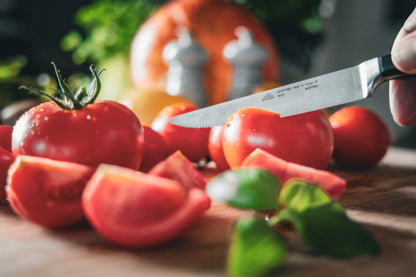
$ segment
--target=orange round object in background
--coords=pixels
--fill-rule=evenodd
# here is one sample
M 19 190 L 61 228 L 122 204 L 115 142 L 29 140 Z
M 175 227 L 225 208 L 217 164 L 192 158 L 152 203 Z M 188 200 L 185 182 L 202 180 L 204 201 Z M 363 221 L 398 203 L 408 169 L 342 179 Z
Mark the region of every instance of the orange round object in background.
M 168 43 L 177 39 L 176 34 L 177 27 L 183 27 L 189 30 L 196 44 L 200 45 L 208 54 L 208 60 L 204 67 L 203 80 L 205 90 L 207 94 L 208 105 L 220 103 L 227 100 L 233 76 L 232 66 L 223 56 L 224 45 L 237 39 L 235 32 L 236 27 L 245 26 L 253 35 L 256 42 L 267 49 L 268 59 L 264 65 L 262 75 L 264 80 L 275 80 L 278 75 L 279 60 L 275 44 L 271 35 L 260 21 L 252 13 L 233 1 L 219 0 L 178 0 L 169 2 L 163 6 L 144 23 L 139 29 L 132 41 L 130 53 L 130 75 L 133 86 L 151 83 L 166 87 L 166 82 L 168 66 L 163 59 L 162 52 Z
M 390 144 L 390 137 L 388 128 L 378 115 L 366 108 L 358 106 L 351 106 L 343 108 L 331 115 L 329 119 L 333 130 L 334 138 L 334 145 L 333 160 L 340 166 L 349 168 L 360 169 L 368 168 L 374 166 L 383 158 L 387 151 Z
M 135 88 L 128 91 L 122 96 L 119 102 L 125 105 L 133 111 L 139 119 L 143 125 L 151 125 L 154 119 L 158 114 L 161 110 L 167 106 L 177 103 L 191 103 L 190 101 L 182 97 L 178 96 L 169 95 L 165 90 L 159 87 L 155 86 L 140 86 L 142 87 Z

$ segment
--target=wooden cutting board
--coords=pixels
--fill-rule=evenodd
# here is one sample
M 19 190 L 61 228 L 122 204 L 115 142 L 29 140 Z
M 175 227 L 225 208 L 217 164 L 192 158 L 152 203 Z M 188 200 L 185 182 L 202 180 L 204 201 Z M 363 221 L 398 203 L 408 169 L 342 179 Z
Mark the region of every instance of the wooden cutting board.
M 54 277 L 60 276 L 224 276 L 224 268 L 228 231 L 234 219 L 247 213 L 235 210 L 218 203 L 214 203 L 198 226 L 188 232 L 182 237 L 166 245 L 144 250 L 128 250 L 116 247 L 106 242 L 86 224 L 59 231 L 48 230 L 25 221 L 16 216 L 7 205 L 0 205 L 0 277 L 17 276 L 21 277 L 30 276 Z M 347 208 L 348 215 L 354 220 L 363 224 L 374 236 L 383 248 L 381 254 L 375 257 L 366 257 L 349 260 L 337 260 L 311 254 L 296 237 L 289 238 L 293 246 L 285 264 L 270 276 L 296 277 L 301 276 L 351 276 L 358 277 L 362 276 L 387 277 L 395 276 L 406 277 L 416 276 L 416 151 L 395 148 L 391 148 L 382 163 L 374 169 L 356 172 L 330 169 L 348 180 L 347 192 L 340 198 L 340 202 Z M 204 171 L 207 180 L 215 175 L 216 171 Z

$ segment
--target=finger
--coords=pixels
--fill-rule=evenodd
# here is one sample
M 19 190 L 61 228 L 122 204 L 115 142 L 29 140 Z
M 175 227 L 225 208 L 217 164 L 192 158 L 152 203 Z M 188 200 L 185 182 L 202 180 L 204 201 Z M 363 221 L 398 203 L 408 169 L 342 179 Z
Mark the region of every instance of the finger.
M 416 123 L 416 78 L 410 78 L 406 79 L 399 79 L 390 81 L 389 98 L 390 104 L 390 108 L 393 118 L 399 125 L 408 126 L 412 125 Z

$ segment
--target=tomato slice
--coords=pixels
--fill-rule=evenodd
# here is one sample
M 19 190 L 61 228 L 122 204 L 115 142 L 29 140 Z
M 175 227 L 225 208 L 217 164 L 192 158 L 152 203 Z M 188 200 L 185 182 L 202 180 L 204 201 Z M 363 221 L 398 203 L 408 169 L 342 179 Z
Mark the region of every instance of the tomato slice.
M 88 220 L 98 233 L 108 240 L 116 244 L 131 248 L 146 247 L 166 242 L 182 234 L 186 229 L 194 224 L 197 219 L 201 218 L 205 210 L 209 208 L 210 200 L 203 189 L 193 188 L 187 192 L 178 181 L 132 170 L 112 165 L 100 165 L 83 192 L 83 206 Z
M 320 170 L 310 167 L 294 163 L 288 162 L 261 149 L 256 149 L 244 160 L 241 166 L 243 168 L 250 168 L 252 167 L 261 168 L 269 171 L 277 177 L 283 184 L 293 178 L 301 178 L 308 182 L 313 183 L 319 186 L 329 194 L 332 199 L 337 199 L 344 193 L 346 186 L 346 180 L 326 170 Z
M 160 162 L 152 168 L 149 172 L 149 174 L 176 180 L 187 190 L 189 190 L 194 187 L 198 188 L 205 189 L 206 185 L 206 182 L 201 173 L 196 169 L 195 165 L 178 150 Z
M 23 218 L 36 224 L 51 228 L 64 227 L 83 220 L 84 216 L 81 200 L 82 192 L 89 178 L 92 176 L 94 169 L 88 166 L 76 163 L 66 162 L 31 156 L 19 155 L 10 167 L 8 178 L 8 198 L 11 206 L 14 211 Z

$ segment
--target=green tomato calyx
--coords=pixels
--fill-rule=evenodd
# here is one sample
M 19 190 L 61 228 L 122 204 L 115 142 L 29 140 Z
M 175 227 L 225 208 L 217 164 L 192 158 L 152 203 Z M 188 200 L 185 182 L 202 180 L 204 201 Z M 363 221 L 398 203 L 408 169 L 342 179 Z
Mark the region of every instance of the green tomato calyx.
M 67 110 L 72 110 L 81 109 L 86 106 L 93 103 L 96 99 L 99 94 L 101 87 L 101 83 L 99 77 L 103 70 L 97 72 L 91 64 L 90 68 L 89 68 L 94 78 L 90 84 L 88 90 L 83 86 L 78 89 L 75 93 L 71 90 L 61 75 L 59 70 L 53 62 L 52 63 L 54 68 L 58 83 L 59 89 L 54 90 L 56 95 L 51 95 L 47 93 L 37 89 L 25 86 L 20 86 L 19 89 L 25 89 L 29 91 L 38 95 L 43 96 L 55 102 L 60 108 Z

